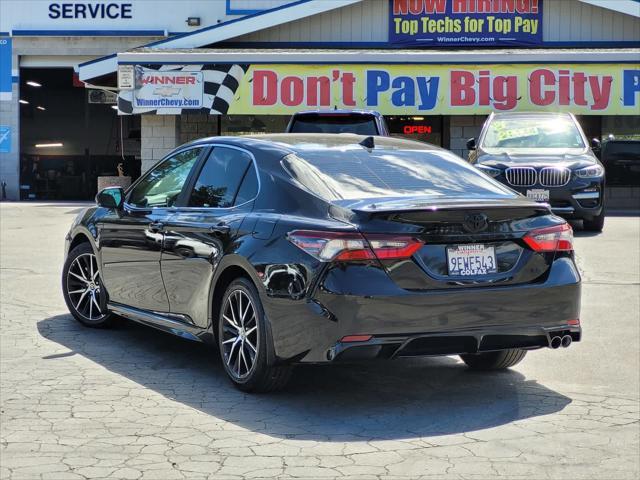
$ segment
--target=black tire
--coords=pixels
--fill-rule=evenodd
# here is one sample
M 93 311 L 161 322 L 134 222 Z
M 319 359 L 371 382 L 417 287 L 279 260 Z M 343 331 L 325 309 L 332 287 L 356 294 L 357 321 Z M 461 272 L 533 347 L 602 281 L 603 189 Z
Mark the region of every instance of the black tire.
M 584 219 L 583 224 L 584 230 L 589 231 L 598 232 L 602 232 L 604 227 L 605 217 L 605 213 L 603 209 L 600 215 L 594 217 L 590 220 Z
M 62 287 L 64 300 L 70 312 L 75 319 L 87 327 L 98 328 L 104 328 L 111 325 L 114 317 L 113 313 L 106 310 L 106 292 L 101 282 L 99 267 L 90 243 L 82 243 L 70 251 L 64 264 L 62 274 Z M 94 274 L 90 281 L 83 280 L 76 275 L 90 277 L 90 268 L 94 268 Z M 88 266 L 87 261 L 94 262 L 92 267 Z M 80 291 L 86 287 L 86 294 Z
M 275 391 L 284 388 L 290 379 L 292 367 L 287 365 L 274 366 L 268 364 L 268 350 L 270 340 L 267 331 L 265 314 L 257 291 L 252 282 L 245 278 L 238 278 L 231 283 L 223 296 L 218 317 L 218 329 L 217 340 L 223 367 L 228 377 L 237 388 L 243 391 L 258 393 Z M 244 316 L 239 312 L 235 316 L 235 309 L 241 310 L 245 309 Z M 245 303 L 250 299 L 250 307 Z M 255 352 L 251 351 L 255 344 Z M 241 303 L 238 309 L 238 299 Z M 254 318 L 250 316 L 252 310 Z
M 516 349 L 509 349 L 507 350 L 475 354 L 460 355 L 461 358 L 470 369 L 477 370 L 502 370 L 513 366 L 520 362 L 526 355 L 526 350 Z

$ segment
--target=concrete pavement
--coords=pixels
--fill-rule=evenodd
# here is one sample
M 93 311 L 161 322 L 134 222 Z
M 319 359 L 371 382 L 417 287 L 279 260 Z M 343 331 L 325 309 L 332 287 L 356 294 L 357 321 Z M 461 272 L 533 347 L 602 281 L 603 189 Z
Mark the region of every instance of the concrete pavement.
M 471 373 L 454 357 L 406 360 L 351 367 L 307 367 L 299 369 L 288 391 L 269 395 L 245 395 L 228 384 L 216 354 L 209 348 L 123 321 L 111 330 L 91 330 L 78 325 L 66 311 L 59 285 L 64 236 L 80 205 L 73 204 L 0 203 L 0 479 L 76 479 L 99 478 L 136 479 L 352 478 L 357 479 L 636 479 L 640 474 L 640 377 L 640 217 L 610 217 L 602 235 L 577 234 L 577 254 L 584 277 L 583 312 L 584 341 L 566 349 L 533 351 L 512 371 L 486 374 Z

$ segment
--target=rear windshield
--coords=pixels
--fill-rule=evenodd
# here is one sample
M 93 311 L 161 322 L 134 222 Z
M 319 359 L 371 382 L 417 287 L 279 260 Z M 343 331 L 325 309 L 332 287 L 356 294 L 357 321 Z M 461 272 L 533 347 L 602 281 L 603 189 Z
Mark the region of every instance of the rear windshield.
M 294 118 L 290 133 L 353 133 L 363 135 L 378 135 L 375 120 L 372 116 L 360 115 L 335 115 L 327 114 L 317 115 L 302 115 Z
M 288 172 L 309 191 L 329 201 L 364 199 L 371 198 L 413 196 L 475 198 L 513 197 L 514 193 L 449 152 L 443 151 L 384 150 L 368 152 L 361 148 L 351 150 L 317 150 L 289 155 L 283 159 L 283 164 Z
M 581 135 L 575 123 L 570 117 L 556 116 L 542 117 L 494 119 L 489 125 L 481 147 L 485 148 L 584 148 L 584 143 Z

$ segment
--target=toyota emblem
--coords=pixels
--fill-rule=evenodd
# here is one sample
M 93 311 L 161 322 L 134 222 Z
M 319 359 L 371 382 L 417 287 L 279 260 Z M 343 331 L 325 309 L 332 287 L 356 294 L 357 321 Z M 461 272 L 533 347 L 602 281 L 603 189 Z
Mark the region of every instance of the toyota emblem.
M 488 218 L 486 214 L 480 213 L 470 213 L 465 216 L 463 227 L 470 233 L 478 233 L 487 229 L 488 223 Z

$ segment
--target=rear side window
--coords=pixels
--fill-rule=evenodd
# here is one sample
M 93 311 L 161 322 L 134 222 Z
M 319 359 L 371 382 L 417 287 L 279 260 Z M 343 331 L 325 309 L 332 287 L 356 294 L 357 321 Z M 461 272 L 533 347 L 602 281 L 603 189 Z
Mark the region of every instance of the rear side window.
M 342 115 L 320 114 L 312 114 L 308 115 L 302 115 L 295 117 L 292 126 L 291 133 L 351 133 L 363 135 L 378 135 L 375 119 L 369 115 Z
M 329 201 L 387 197 L 414 196 L 426 196 L 438 198 L 509 197 L 515 196 L 514 192 L 494 180 L 479 172 L 461 159 L 445 151 L 395 150 L 374 150 L 370 153 L 361 148 L 352 150 L 322 150 L 303 152 L 286 156 L 283 160 L 283 165 L 293 178 L 303 185 L 309 191 Z
M 255 175 L 252 159 L 248 153 L 235 149 L 223 147 L 214 147 L 203 167 L 194 186 L 189 199 L 188 206 L 196 207 L 228 208 L 243 202 L 236 201 L 239 188 L 246 176 L 250 172 Z

